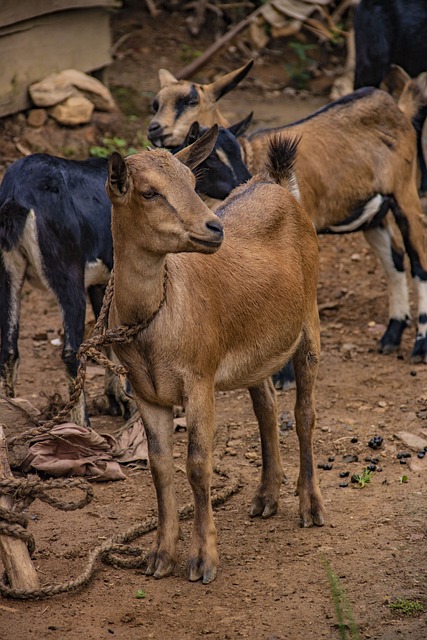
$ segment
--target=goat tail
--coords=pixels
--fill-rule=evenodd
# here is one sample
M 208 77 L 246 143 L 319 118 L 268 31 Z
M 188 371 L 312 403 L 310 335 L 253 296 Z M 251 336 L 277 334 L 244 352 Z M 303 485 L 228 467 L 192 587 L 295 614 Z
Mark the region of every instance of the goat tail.
M 0 249 L 6 251 L 12 250 L 18 243 L 23 233 L 25 223 L 30 209 L 23 207 L 14 201 L 10 201 L 0 206 Z
M 298 190 L 296 181 L 295 170 L 295 164 L 298 146 L 300 142 L 300 137 L 292 137 L 276 134 L 270 137 L 269 142 L 268 155 L 266 165 L 266 170 L 270 178 L 275 182 L 285 187 L 295 195 Z

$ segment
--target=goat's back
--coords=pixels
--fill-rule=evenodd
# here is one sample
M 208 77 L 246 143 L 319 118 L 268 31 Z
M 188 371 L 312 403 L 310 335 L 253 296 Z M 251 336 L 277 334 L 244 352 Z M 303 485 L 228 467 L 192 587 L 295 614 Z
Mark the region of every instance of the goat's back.
M 300 136 L 296 164 L 296 175 L 301 194 L 301 201 L 309 214 L 316 211 L 316 225 L 318 229 L 341 222 L 343 211 L 352 211 L 377 193 L 392 193 L 411 180 L 415 169 L 416 153 L 416 143 L 415 132 L 409 119 L 399 108 L 391 96 L 382 90 L 370 88 L 359 90 L 332 103 L 303 120 L 280 128 L 253 132 L 249 137 L 256 162 L 255 170 L 259 170 L 266 158 L 269 138 L 273 134 Z

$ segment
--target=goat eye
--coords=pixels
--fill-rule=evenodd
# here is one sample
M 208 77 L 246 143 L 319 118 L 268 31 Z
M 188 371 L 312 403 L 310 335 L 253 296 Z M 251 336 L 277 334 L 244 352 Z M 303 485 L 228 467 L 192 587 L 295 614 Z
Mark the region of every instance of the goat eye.
M 153 111 L 156 113 L 158 111 L 159 105 L 158 101 L 156 100 L 154 100 L 152 104 Z
M 194 106 L 198 105 L 199 101 L 198 98 L 192 98 L 188 101 L 188 105 L 190 106 Z
M 158 194 L 153 190 L 148 190 L 146 191 L 141 192 L 142 197 L 143 197 L 146 199 L 151 199 Z

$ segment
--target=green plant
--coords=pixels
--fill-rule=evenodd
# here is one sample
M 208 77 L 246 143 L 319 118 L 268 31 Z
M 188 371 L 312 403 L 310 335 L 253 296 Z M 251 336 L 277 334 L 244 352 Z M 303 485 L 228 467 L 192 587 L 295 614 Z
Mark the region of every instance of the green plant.
M 366 468 L 360 473 L 362 474 L 354 474 L 351 479 L 352 483 L 358 484 L 359 488 L 363 488 L 368 484 L 370 483 L 372 475 L 372 471 L 367 468 Z
M 289 47 L 294 53 L 296 57 L 296 62 L 286 64 L 285 66 L 288 73 L 295 86 L 300 89 L 304 87 L 310 78 L 310 74 L 308 67 L 316 61 L 307 55 L 309 51 L 316 49 L 317 45 L 313 44 L 308 44 L 295 41 L 289 43 Z
M 132 147 L 128 147 L 128 143 L 122 138 L 115 136 L 111 138 L 107 137 L 102 138 L 102 146 L 92 146 L 90 149 L 90 155 L 94 157 L 102 158 L 106 158 L 110 156 L 114 151 L 118 151 L 126 155 L 132 155 L 139 152 L 136 148 Z
M 402 475 L 400 479 L 400 483 L 407 483 L 408 481 L 408 476 L 406 475 Z
M 355 622 L 347 595 L 338 577 L 331 567 L 329 562 L 324 558 L 320 558 L 325 569 L 331 589 L 332 597 L 335 609 L 340 636 L 341 640 L 346 640 L 347 636 L 347 628 L 349 632 L 351 640 L 360 640 L 360 636 L 357 625 Z M 347 623 L 343 622 L 346 617 Z
M 146 598 L 147 594 L 146 593 L 143 589 L 138 589 L 135 596 L 138 599 L 142 599 Z
M 201 52 L 190 45 L 186 43 L 182 43 L 180 50 L 179 56 L 182 62 L 187 64 L 198 58 L 201 54 Z
M 405 616 L 411 616 L 416 615 L 424 611 L 424 606 L 419 600 L 403 599 L 400 598 L 390 604 L 389 607 L 392 612 L 398 614 Z

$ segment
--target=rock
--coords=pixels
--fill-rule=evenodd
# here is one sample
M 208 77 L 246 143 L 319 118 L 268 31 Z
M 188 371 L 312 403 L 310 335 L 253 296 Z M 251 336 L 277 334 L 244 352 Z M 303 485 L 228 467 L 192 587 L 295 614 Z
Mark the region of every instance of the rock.
M 57 105 L 71 97 L 80 95 L 91 101 L 95 108 L 102 111 L 115 111 L 117 108 L 110 92 L 102 83 L 91 76 L 75 69 L 69 69 L 56 74 L 51 74 L 39 82 L 32 84 L 29 88 L 30 95 L 35 105 L 41 107 L 49 107 Z
M 60 104 L 53 107 L 50 111 L 50 115 L 61 124 L 68 126 L 74 126 L 90 122 L 94 106 L 92 102 L 83 96 L 72 96 Z
M 48 115 L 45 109 L 40 108 L 38 109 L 33 109 L 28 112 L 27 119 L 27 124 L 33 127 L 40 127 L 44 125 L 47 121 Z
M 409 469 L 413 472 L 417 473 L 426 472 L 427 470 L 427 457 L 425 457 L 421 459 L 417 458 L 412 458 L 409 462 Z
M 416 435 L 411 433 L 401 431 L 403 432 L 398 432 L 395 436 L 404 443 L 406 447 L 410 448 L 410 449 L 418 451 L 427 447 L 427 440 Z

